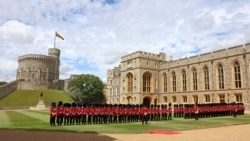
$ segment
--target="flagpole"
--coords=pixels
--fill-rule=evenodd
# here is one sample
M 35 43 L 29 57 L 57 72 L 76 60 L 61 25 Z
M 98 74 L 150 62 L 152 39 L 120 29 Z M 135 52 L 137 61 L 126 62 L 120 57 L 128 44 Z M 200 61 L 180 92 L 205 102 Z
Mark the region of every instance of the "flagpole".
M 54 49 L 56 45 L 56 34 L 55 32 L 54 43 Z

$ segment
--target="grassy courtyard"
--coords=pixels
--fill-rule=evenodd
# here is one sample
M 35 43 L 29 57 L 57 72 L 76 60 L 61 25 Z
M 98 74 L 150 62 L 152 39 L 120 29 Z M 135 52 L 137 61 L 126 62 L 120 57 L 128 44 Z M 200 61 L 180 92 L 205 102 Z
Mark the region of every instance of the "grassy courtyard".
M 239 116 L 236 118 L 230 117 L 232 116 L 222 117 L 210 118 L 204 119 L 200 119 L 196 121 L 192 119 L 174 118 L 170 121 L 153 121 L 146 125 L 142 125 L 141 122 L 129 123 L 104 124 L 88 125 L 77 125 L 59 126 L 55 126 L 51 127 L 49 123 L 49 111 L 47 110 L 40 111 L 34 110 L 6 110 L 8 111 L 0 110 L 0 117 L 1 120 L 0 125 L 0 129 L 11 129 L 9 130 L 16 129 L 26 130 L 47 131 L 60 131 L 69 132 L 102 133 L 114 133 L 125 134 L 127 133 L 131 134 L 135 134 L 144 133 L 150 130 L 159 130 L 178 131 L 208 128 L 236 125 L 245 124 L 250 124 L 250 115 L 248 114 Z

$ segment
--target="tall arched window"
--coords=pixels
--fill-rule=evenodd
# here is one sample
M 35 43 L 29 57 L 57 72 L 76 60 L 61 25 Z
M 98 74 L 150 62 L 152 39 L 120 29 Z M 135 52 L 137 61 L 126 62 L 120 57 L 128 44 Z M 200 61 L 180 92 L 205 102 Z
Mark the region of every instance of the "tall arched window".
M 185 70 L 183 70 L 182 73 L 182 81 L 183 85 L 182 83 L 183 87 L 183 91 L 187 91 L 187 87 L 186 74 Z
M 235 78 L 234 77 L 235 81 L 235 87 L 237 88 L 241 88 L 241 77 L 240 66 L 239 62 L 235 61 L 237 62 L 234 62 L 233 67 L 234 65 L 234 76 Z
M 193 90 L 196 91 L 197 91 L 198 87 L 197 86 L 197 73 L 196 69 L 193 69 L 192 73 L 193 75 Z
M 218 66 L 218 79 L 219 85 L 219 89 L 224 89 L 224 74 L 223 67 L 220 63 Z
M 210 89 L 209 80 L 209 71 L 207 67 L 204 67 L 204 78 L 205 90 L 209 90 Z
M 143 92 L 150 92 L 150 88 L 151 82 L 150 83 L 151 77 L 152 76 L 148 73 L 144 73 L 146 74 L 143 74 Z
M 167 92 L 167 76 L 165 72 L 163 75 L 163 92 Z
M 133 92 L 133 75 L 130 73 L 128 73 L 127 76 L 127 88 L 128 92 Z
M 172 76 L 173 88 L 173 92 L 176 92 L 176 75 L 174 71 L 172 74 Z

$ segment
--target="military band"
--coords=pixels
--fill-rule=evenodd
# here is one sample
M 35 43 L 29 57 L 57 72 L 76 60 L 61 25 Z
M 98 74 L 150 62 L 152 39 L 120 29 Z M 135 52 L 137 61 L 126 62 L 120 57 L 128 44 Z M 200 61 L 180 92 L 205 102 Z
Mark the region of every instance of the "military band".
M 173 105 L 173 108 L 170 102 L 167 106 L 167 104 L 159 105 L 137 105 L 127 104 L 129 105 L 121 104 L 91 104 L 89 105 L 85 104 L 67 103 L 63 104 L 60 100 L 57 105 L 53 102 L 50 109 L 50 125 L 52 126 L 59 125 L 57 126 L 66 125 L 74 125 L 97 124 L 120 123 L 137 122 L 141 121 L 143 124 L 149 121 L 172 120 L 172 112 L 175 119 L 181 117 L 185 119 L 189 119 L 208 118 L 222 116 L 231 116 L 235 117 L 238 115 L 243 115 L 245 109 L 243 103 L 231 103 L 227 104 L 225 103 L 195 104 L 185 104 Z

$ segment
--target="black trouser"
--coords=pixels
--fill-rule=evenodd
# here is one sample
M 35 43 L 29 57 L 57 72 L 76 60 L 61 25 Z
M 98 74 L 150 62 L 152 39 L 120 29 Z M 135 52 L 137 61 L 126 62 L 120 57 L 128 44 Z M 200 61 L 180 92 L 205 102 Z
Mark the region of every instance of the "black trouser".
M 142 115 L 142 124 L 144 124 L 144 121 L 147 125 L 148 117 L 147 115 Z

